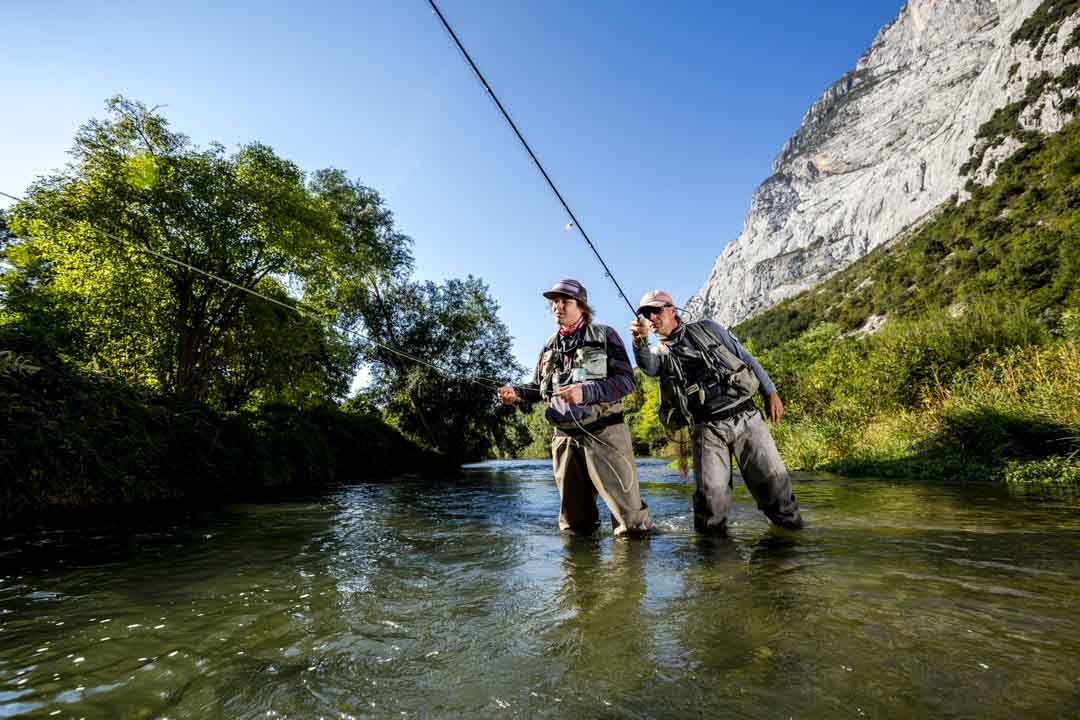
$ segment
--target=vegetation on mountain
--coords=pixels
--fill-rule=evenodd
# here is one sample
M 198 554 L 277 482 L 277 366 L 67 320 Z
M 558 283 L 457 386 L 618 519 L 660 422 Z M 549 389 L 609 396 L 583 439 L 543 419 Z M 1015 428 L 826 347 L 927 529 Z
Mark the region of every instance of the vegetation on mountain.
M 1030 107 L 1034 106 L 1051 91 L 1063 94 L 1057 108 L 1066 115 L 1075 113 L 1077 101 L 1075 94 L 1065 95 L 1065 91 L 1080 89 L 1080 65 L 1069 66 L 1055 77 L 1044 71 L 1030 79 L 1025 87 L 1025 93 L 1020 99 L 996 110 L 988 121 L 982 124 L 976 134 L 975 142 L 969 149 L 971 156 L 959 169 L 959 174 L 965 176 L 981 168 L 988 151 L 1003 144 L 1009 137 L 1023 143 L 1031 142 L 1041 137 L 1039 132 L 1022 128 L 1021 116 Z M 970 180 L 966 188 L 970 193 L 976 186 Z
M 772 373 L 788 404 L 788 416 L 775 430 L 784 457 L 791 467 L 888 476 L 1002 478 L 1012 481 L 1070 481 L 1080 479 L 1080 119 L 1074 119 L 1055 135 L 1034 137 L 1000 166 L 993 184 L 974 188 L 968 201 L 950 200 L 930 221 L 889 245 L 881 247 L 816 288 L 782 303 L 735 328 Z M 885 323 L 874 333 L 872 319 Z
M 829 280 L 738 325 L 737 332 L 763 350 L 778 346 L 825 322 L 835 323 L 841 333 L 858 330 L 871 316 L 914 317 L 935 309 L 970 306 L 991 301 L 1016 308 L 1034 318 L 1043 328 L 1053 328 L 1064 308 L 1080 305 L 1080 133 L 1080 120 L 1073 119 L 1057 134 L 1033 139 L 1000 165 L 995 181 L 986 187 L 976 187 L 968 201 L 949 200 L 930 221 L 893 243 L 878 248 Z
M 1041 60 L 1046 46 L 1055 36 L 1066 19 L 1080 11 L 1080 0 L 1044 0 L 1011 36 L 1010 40 L 1013 45 L 1024 43 L 1035 49 L 1037 59 Z M 1067 42 L 1064 51 L 1080 45 L 1080 35 L 1075 28 Z

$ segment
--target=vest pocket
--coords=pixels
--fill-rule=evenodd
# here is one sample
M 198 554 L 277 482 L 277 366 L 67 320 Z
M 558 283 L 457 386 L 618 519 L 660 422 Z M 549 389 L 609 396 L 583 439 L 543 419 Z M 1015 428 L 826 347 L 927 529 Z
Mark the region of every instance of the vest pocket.
M 758 391 L 760 384 L 752 369 L 743 364 L 740 368 L 730 374 L 728 382 L 732 391 L 731 395 L 752 397 Z
M 585 370 L 587 379 L 590 380 L 598 380 L 607 378 L 607 358 L 606 353 L 603 349 L 584 347 L 579 349 L 577 353 L 578 365 Z

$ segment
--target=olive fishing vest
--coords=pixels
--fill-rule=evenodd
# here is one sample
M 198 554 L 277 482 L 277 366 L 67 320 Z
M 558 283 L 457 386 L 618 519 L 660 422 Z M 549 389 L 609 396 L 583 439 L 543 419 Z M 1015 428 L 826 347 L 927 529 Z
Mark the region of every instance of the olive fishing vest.
M 560 385 L 566 385 L 586 381 L 604 380 L 608 378 L 607 325 L 590 324 L 584 327 L 581 344 L 570 354 L 568 367 L 559 346 L 560 337 L 557 332 L 549 338 L 542 352 L 539 369 L 539 390 L 544 400 L 548 402 Z M 572 419 L 556 420 L 549 410 L 548 417 L 557 427 L 569 427 L 586 426 L 599 420 L 622 412 L 624 403 L 620 400 L 591 404 L 580 408 L 583 412 L 579 415 L 576 422 Z
M 700 353 L 706 367 L 701 377 L 686 378 L 679 362 L 663 342 L 657 347 L 660 364 L 660 419 L 663 425 L 673 431 L 701 419 L 711 409 L 732 408 L 752 398 L 758 391 L 760 383 L 753 370 L 728 348 L 707 323 L 686 323 L 683 341 L 691 343 Z

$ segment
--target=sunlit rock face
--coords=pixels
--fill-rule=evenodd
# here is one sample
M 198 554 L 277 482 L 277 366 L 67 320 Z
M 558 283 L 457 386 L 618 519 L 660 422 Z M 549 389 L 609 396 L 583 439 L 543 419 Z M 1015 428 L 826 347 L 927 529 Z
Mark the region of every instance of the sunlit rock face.
M 735 324 L 823 280 L 920 221 L 954 193 L 963 198 L 968 178 L 983 183 L 992 177 L 994 165 L 1019 145 L 1012 139 L 987 153 L 981 166 L 961 176 L 979 127 L 999 108 L 1024 96 L 1028 80 L 1045 70 L 1057 76 L 1069 64 L 1080 63 L 1080 49 L 1063 50 L 1080 14 L 1067 18 L 1040 54 L 1027 43 L 1011 44 L 1010 37 L 1040 4 L 1040 0 L 912 0 L 880 32 L 850 72 L 830 86 L 805 114 L 801 127 L 785 144 L 773 164 L 773 174 L 756 189 L 741 234 L 721 251 L 705 284 L 687 304 L 694 316 L 708 315 L 724 324 Z M 1053 133 L 1069 118 L 1055 110 L 1063 95 L 1050 92 L 1043 102 L 1021 114 L 1023 128 Z

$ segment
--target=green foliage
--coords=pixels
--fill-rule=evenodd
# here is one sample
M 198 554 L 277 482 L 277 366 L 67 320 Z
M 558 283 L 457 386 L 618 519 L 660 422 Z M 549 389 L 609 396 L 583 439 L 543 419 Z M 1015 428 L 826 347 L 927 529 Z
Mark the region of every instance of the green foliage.
M 1003 470 L 1003 478 L 1007 483 L 1020 485 L 1033 484 L 1041 485 L 1050 484 L 1056 484 L 1080 486 L 1080 460 L 1075 456 L 1053 456 L 1040 460 L 1025 462 L 1013 461 Z
M 10 268 L 0 279 L 7 302 L 1 322 L 28 330 L 69 357 L 131 383 L 232 409 L 267 400 L 319 401 L 343 395 L 359 358 L 357 350 L 328 330 L 327 323 L 351 324 L 357 290 L 370 275 L 399 273 L 411 263 L 408 238 L 396 232 L 379 196 L 333 170 L 319 171 L 308 182 L 303 172 L 263 144 L 251 143 L 230 154 L 219 144 L 202 150 L 171 129 L 163 116 L 137 102 L 116 97 L 108 102 L 109 118 L 89 122 L 78 131 L 67 170 L 34 183 L 10 220 L 21 239 L 5 243 L 4 258 Z M 293 306 L 285 286 L 301 288 L 303 305 L 323 320 L 302 319 L 240 290 L 253 289 Z M 231 287 L 207 276 L 206 272 L 233 283 Z M 162 259 L 161 254 L 182 261 L 182 266 Z
M 1060 324 L 1059 332 L 1063 337 L 1076 339 L 1080 339 L 1080 310 L 1073 308 L 1062 313 Z
M 793 468 L 822 469 L 849 474 L 931 478 L 954 476 L 977 478 L 999 477 L 1018 461 L 1034 461 L 1068 452 L 1080 452 L 1080 347 L 1074 338 L 1055 339 L 1040 325 L 1025 314 L 987 304 L 969 310 L 962 318 L 941 310 L 919 318 L 895 320 L 875 336 L 842 336 L 836 325 L 825 325 L 760 355 L 785 397 L 789 413 L 773 431 L 786 462 Z M 1076 309 L 1063 313 L 1062 328 L 1070 325 Z
M 1024 42 L 1036 50 L 1036 59 L 1041 60 L 1044 48 L 1053 39 L 1061 25 L 1066 19 L 1075 13 L 1080 12 L 1080 0 L 1044 0 L 1013 34 L 1010 39 L 1013 46 Z M 1071 43 L 1064 48 L 1066 52 L 1071 47 Z
M 494 383 L 508 382 L 524 372 L 513 357 L 509 332 L 497 316 L 498 306 L 484 281 L 470 276 L 465 279 L 450 279 L 441 284 L 403 281 L 381 285 L 373 280 L 361 294 L 360 312 L 371 335 L 400 352 L 394 352 L 372 345 L 363 350 L 372 370 L 372 391 L 401 430 L 455 459 L 468 461 L 488 458 L 496 447 L 505 454 L 514 454 L 527 439 L 523 429 L 514 427 L 521 419 L 498 412 L 492 401 Z M 445 368 L 455 375 L 440 373 L 399 353 Z M 489 384 L 479 384 L 465 380 L 461 376 L 484 377 Z
M 542 403 L 536 403 L 525 416 L 525 423 L 530 439 L 530 443 L 520 450 L 519 456 L 529 458 L 547 458 L 551 456 L 551 449 L 553 430 L 551 425 L 546 418 L 546 406 Z
M 1056 86 L 1057 82 L 1049 73 L 1043 72 L 1029 80 L 1023 98 L 996 110 L 988 120 L 979 127 L 976 134 L 976 141 L 970 150 L 971 156 L 959 169 L 960 175 L 965 176 L 981 167 L 986 153 L 989 149 L 1000 146 L 1007 138 L 1012 137 L 1023 142 L 1030 142 L 1040 137 L 1037 132 L 1024 130 L 1020 124 L 1020 117 L 1024 110 L 1039 100 L 1047 89 Z
M 1080 353 L 1077 345 L 1080 292 L 1080 125 L 1074 119 L 1058 134 L 1030 142 L 1000 167 L 997 180 L 962 204 L 948 202 L 934 219 L 894 245 L 875 251 L 825 283 L 743 324 L 738 330 L 753 344 L 787 400 L 788 414 L 774 432 L 786 462 L 793 468 L 822 469 L 849 474 L 930 479 L 950 478 L 1064 481 L 1075 477 L 1074 462 L 1080 447 Z M 884 326 L 872 336 L 854 332 L 871 315 L 888 316 Z
M 27 356 L 19 354 L 11 350 L 0 350 L 0 377 L 10 377 L 16 375 L 24 376 L 33 374 L 40 371 L 40 367 L 33 364 L 31 359 Z
M 0 211 L 0 341 L 15 344 L 0 350 L 0 473 L 0 515 L 42 508 L 192 497 L 233 497 L 283 487 L 426 468 L 513 451 L 530 442 L 523 420 L 507 420 L 493 412 L 490 389 L 440 375 L 364 341 L 369 336 L 465 376 L 511 377 L 521 373 L 510 352 L 510 338 L 484 283 L 476 278 L 424 284 L 410 282 L 412 240 L 397 231 L 380 195 L 332 168 L 307 174 L 263 144 L 251 143 L 229 153 L 217 143 L 201 149 L 173 130 L 160 113 L 137 102 L 114 97 L 105 120 L 92 120 L 78 130 L 67 169 L 35 182 L 9 217 Z M 370 364 L 374 386 L 339 407 L 361 362 Z M 414 440 L 447 453 L 437 457 Z
M 635 392 L 624 401 L 624 414 L 630 431 L 635 454 L 647 456 L 663 455 L 667 452 L 668 440 L 667 432 L 659 420 L 659 381 L 635 369 Z
M 888 316 L 887 326 L 902 317 L 914 317 L 951 306 L 970 308 L 989 303 L 997 307 L 1012 307 L 1047 328 L 1053 327 L 1062 308 L 1080 304 L 1080 122 L 1074 118 L 1057 134 L 1030 142 L 1000 166 L 996 180 L 989 186 L 976 188 L 968 202 L 947 202 L 933 219 L 900 242 L 877 249 L 817 287 L 785 301 L 736 327 L 736 331 L 762 349 L 774 348 L 823 323 L 834 323 L 843 333 L 858 329 L 871 315 Z
M 265 495 L 269 488 L 299 488 L 319 483 L 375 477 L 386 474 L 434 469 L 441 459 L 416 446 L 373 415 L 342 410 L 326 404 L 303 409 L 278 404 L 239 414 L 220 414 L 204 404 L 146 391 L 103 375 L 77 370 L 24 336 L 8 330 L 0 334 L 0 347 L 32 360 L 42 370 L 32 375 L 0 374 L 0 517 L 26 516 L 40 511 L 182 498 L 213 503 L 244 496 Z

